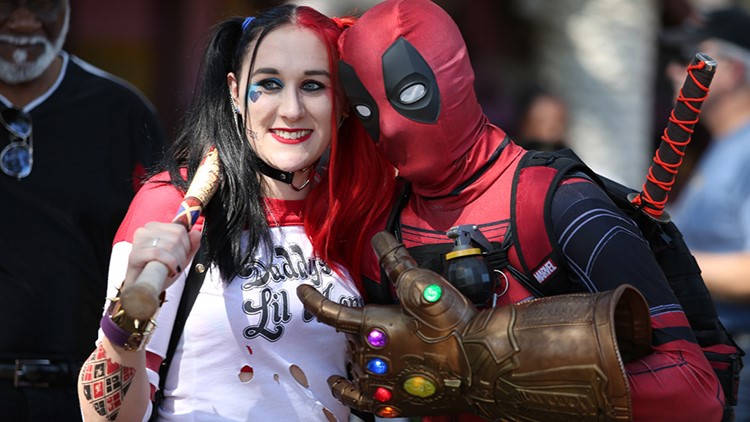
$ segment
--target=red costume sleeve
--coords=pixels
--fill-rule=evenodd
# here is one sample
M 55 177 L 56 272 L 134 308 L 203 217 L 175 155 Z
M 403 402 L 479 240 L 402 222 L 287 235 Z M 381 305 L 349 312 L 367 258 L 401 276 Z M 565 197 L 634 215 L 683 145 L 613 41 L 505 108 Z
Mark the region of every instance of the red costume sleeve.
M 160 173 L 147 181 L 137 193 L 131 203 L 127 213 L 120 226 L 115 236 L 113 243 L 117 243 L 123 241 L 132 242 L 134 231 L 149 222 L 155 221 L 164 222 L 171 222 L 175 216 L 185 194 L 169 183 L 169 177 L 167 173 Z M 201 215 L 192 230 L 201 230 L 203 225 L 203 218 Z

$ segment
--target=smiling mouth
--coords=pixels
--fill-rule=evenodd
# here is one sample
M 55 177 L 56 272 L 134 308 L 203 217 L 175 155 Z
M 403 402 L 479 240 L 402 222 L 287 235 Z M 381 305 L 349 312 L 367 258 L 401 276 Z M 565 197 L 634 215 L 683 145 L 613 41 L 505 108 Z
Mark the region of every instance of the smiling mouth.
M 309 138 L 313 131 L 308 129 L 292 130 L 287 130 L 275 129 L 270 132 L 279 141 L 283 143 L 290 143 L 290 144 L 303 142 Z
M 45 48 L 46 42 L 42 37 L 20 37 L 4 36 L 0 36 L 0 45 L 4 45 L 10 48 L 24 49 L 39 48 Z

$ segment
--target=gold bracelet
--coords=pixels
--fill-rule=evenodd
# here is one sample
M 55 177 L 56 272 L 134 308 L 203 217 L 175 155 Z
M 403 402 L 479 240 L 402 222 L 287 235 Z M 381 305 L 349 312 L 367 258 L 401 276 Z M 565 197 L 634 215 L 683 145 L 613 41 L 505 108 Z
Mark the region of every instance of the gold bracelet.
M 105 335 L 110 342 L 129 351 L 138 350 L 142 350 L 148 342 L 153 331 L 156 326 L 155 320 L 155 316 L 146 320 L 140 320 L 128 317 L 124 309 L 122 309 L 120 298 L 120 291 L 118 288 L 118 293 L 116 297 L 110 299 L 110 305 L 107 311 L 100 321 L 100 325 Z M 160 307 L 164 301 L 165 293 L 160 294 Z

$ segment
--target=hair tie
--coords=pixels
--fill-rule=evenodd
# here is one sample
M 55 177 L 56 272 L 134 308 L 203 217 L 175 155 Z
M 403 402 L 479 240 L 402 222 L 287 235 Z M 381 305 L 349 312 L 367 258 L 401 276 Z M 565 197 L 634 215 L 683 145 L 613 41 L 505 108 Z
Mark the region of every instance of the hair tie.
M 342 29 L 346 29 L 352 26 L 356 20 L 357 19 L 350 16 L 349 16 L 341 18 L 337 17 L 332 17 L 331 20 L 336 24 L 338 28 Z
M 242 24 L 242 30 L 245 31 L 249 25 L 255 18 L 254 16 L 247 16 Z

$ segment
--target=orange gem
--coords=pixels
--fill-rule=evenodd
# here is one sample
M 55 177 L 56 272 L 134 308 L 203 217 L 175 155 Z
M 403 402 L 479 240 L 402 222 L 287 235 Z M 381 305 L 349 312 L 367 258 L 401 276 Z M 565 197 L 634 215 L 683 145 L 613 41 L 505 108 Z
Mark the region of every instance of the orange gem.
M 397 417 L 401 414 L 400 413 L 396 408 L 389 406 L 384 406 L 380 408 L 376 411 L 376 412 L 379 417 L 390 418 Z

